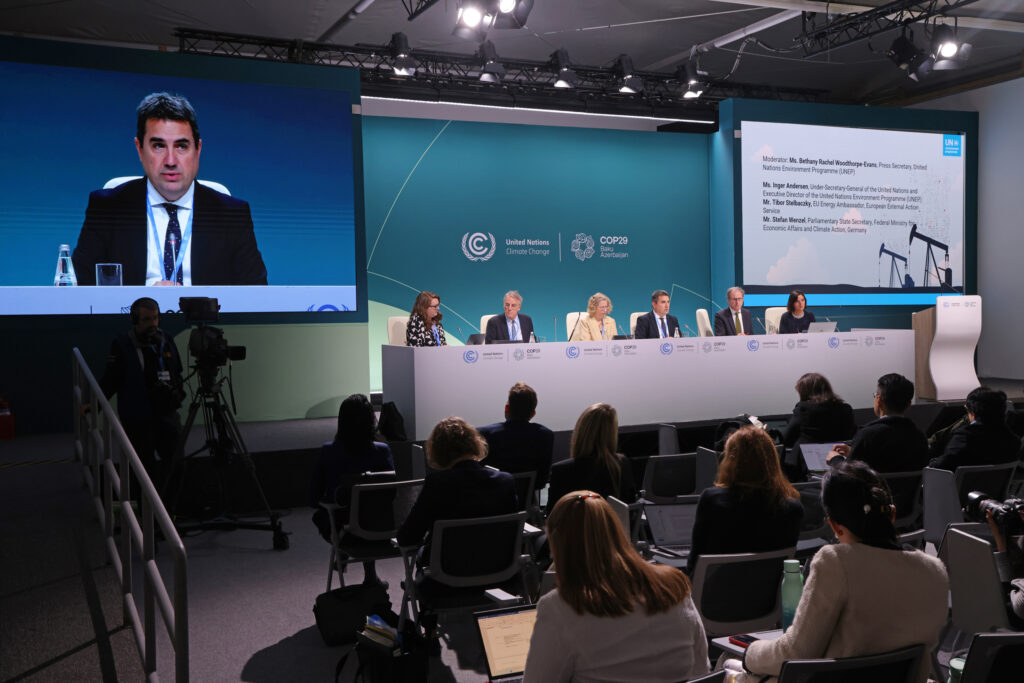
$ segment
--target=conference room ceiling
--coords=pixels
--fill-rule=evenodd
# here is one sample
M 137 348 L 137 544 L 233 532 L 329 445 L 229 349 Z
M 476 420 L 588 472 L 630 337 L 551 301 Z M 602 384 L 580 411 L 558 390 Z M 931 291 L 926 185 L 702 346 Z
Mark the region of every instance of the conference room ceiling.
M 802 0 L 536 0 L 523 29 L 488 31 L 500 59 L 547 62 L 554 51 L 564 47 L 574 66 L 612 71 L 617 56 L 627 54 L 648 83 L 659 78 L 666 84 L 658 96 L 680 106 L 708 106 L 727 96 L 741 96 L 874 105 L 910 103 L 954 91 L 1018 77 L 1024 73 L 1024 3 L 1016 0 L 930 0 L 903 3 L 912 11 L 946 7 L 949 24 L 956 16 L 959 37 L 974 46 L 968 62 L 959 70 L 933 71 L 915 83 L 885 55 L 901 31 L 891 28 L 866 39 L 836 45 L 834 32 L 828 34 L 833 46 L 808 57 L 809 42 L 804 27 L 822 27 L 831 20 L 893 3 L 865 0 L 843 4 Z M 173 0 L 0 0 L 0 30 L 10 34 L 178 50 L 177 28 L 230 33 L 262 38 L 348 46 L 386 46 L 395 32 L 404 32 L 415 57 L 420 52 L 473 56 L 479 44 L 453 36 L 458 0 L 264 0 Z M 364 69 L 364 92 L 377 95 L 460 101 L 500 100 L 513 88 L 509 83 L 446 91 L 436 78 L 418 91 L 397 77 L 379 78 Z M 699 101 L 680 102 L 673 94 L 681 90 L 675 71 L 686 63 L 694 46 L 700 46 L 698 65 L 708 86 Z M 922 21 L 909 24 L 916 47 L 928 49 L 931 31 Z M 625 97 L 614 93 L 607 106 L 652 98 L 650 86 L 647 94 Z M 367 5 L 363 11 L 332 32 L 333 25 L 357 4 Z M 410 22 L 407 7 L 428 6 Z M 572 93 L 550 92 L 551 96 L 572 97 Z M 715 42 L 728 35 L 740 36 L 735 40 Z

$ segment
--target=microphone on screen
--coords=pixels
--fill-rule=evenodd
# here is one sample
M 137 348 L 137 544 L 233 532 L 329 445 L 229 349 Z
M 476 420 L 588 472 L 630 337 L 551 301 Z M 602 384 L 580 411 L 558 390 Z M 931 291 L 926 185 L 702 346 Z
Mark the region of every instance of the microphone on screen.
M 684 323 L 683 326 L 688 331 L 690 336 L 695 336 L 693 337 L 700 336 L 691 329 L 688 324 Z
M 755 317 L 755 320 L 761 325 L 765 332 L 765 335 L 769 333 L 763 321 L 759 317 Z

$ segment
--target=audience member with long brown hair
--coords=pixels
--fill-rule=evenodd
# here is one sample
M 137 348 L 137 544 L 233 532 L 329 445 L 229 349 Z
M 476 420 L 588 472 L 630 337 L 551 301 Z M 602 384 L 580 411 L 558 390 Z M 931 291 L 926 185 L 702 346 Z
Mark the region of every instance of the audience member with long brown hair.
M 678 569 L 646 563 L 632 547 L 614 512 L 605 500 L 592 491 L 577 490 L 560 497 L 547 520 L 547 530 L 554 557 L 558 588 L 540 599 L 523 681 L 646 681 L 652 683 L 685 680 L 708 672 L 707 643 L 701 619 L 692 601 L 690 581 Z
M 692 574 L 698 555 L 770 551 L 796 546 L 804 511 L 798 493 L 782 473 L 775 444 L 765 431 L 752 425 L 740 428 L 728 438 L 714 487 L 706 489 L 700 496 L 693 528 L 692 544 L 688 564 L 688 572 Z
M 818 373 L 806 373 L 797 380 L 795 388 L 800 401 L 794 406 L 793 413 L 785 429 L 783 440 L 787 448 L 799 443 L 822 443 L 843 441 L 851 438 L 856 430 L 852 408 L 835 393 L 828 379 Z

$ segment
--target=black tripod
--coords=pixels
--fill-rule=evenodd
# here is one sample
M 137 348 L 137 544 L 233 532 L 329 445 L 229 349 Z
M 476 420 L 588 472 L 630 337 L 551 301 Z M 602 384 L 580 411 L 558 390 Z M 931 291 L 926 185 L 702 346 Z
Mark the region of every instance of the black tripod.
M 175 522 L 180 533 L 198 529 L 239 529 L 268 530 L 273 532 L 273 546 L 275 550 L 286 550 L 289 546 L 289 539 L 282 527 L 279 517 L 270 507 L 257 475 L 254 463 L 245 445 L 222 391 L 226 376 L 218 379 L 219 367 L 197 363 L 193 368 L 199 379 L 199 388 L 192 400 L 176 454 L 174 465 L 168 479 L 166 488 L 168 493 L 173 493 L 172 515 L 176 507 L 185 479 L 185 471 L 188 461 L 205 451 L 209 451 L 215 460 L 218 482 L 218 513 L 212 518 L 194 522 Z M 243 465 L 251 478 L 268 518 L 268 523 L 245 522 L 226 514 L 224 500 L 224 469 L 236 456 Z M 204 445 L 193 453 L 185 454 L 186 441 L 196 417 L 201 409 L 203 414 L 206 439 Z

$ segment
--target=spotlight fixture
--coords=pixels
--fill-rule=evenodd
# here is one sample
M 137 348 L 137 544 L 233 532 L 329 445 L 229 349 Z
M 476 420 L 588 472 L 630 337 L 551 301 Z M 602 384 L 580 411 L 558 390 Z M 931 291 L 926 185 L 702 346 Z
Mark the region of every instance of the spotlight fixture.
M 618 92 L 625 94 L 635 94 L 643 91 L 644 87 L 643 79 L 635 75 L 631 58 L 625 54 L 621 54 L 616 60 L 613 67 L 614 73 L 619 77 L 617 82 Z
M 519 29 L 524 27 L 528 16 L 533 8 L 534 0 L 498 0 L 497 6 L 498 12 L 494 20 L 493 28 L 500 29 Z
M 913 42 L 912 32 L 910 36 L 902 35 L 896 38 L 886 54 L 900 69 L 906 71 L 909 78 L 915 81 L 919 81 L 926 76 L 933 69 L 934 59 L 916 46 Z
M 504 79 L 505 75 L 505 69 L 503 65 L 497 61 L 498 57 L 493 44 L 489 39 L 480 45 L 477 55 L 481 63 L 481 68 L 479 78 L 480 81 L 488 83 L 497 83 Z
M 969 58 L 972 48 L 970 44 L 961 42 L 958 38 L 956 30 L 948 25 L 940 24 L 935 26 L 932 36 L 932 58 L 934 59 L 933 70 L 954 70 L 963 67 Z
M 461 0 L 457 11 L 456 24 L 452 34 L 458 37 L 476 42 L 481 42 L 485 40 L 487 30 L 494 24 L 495 14 L 492 2 L 487 2 L 483 0 Z
M 575 88 L 579 81 L 579 77 L 571 67 L 571 63 L 567 52 L 563 47 L 551 54 L 549 62 L 555 74 L 556 79 L 554 83 L 554 88 L 565 89 Z
M 701 80 L 701 76 L 706 74 L 699 71 L 696 61 L 692 59 L 677 70 L 676 77 L 679 82 L 686 85 L 686 89 L 682 92 L 682 99 L 694 99 L 698 98 L 702 95 L 705 85 Z
M 397 32 L 392 35 L 389 45 L 389 49 L 393 58 L 392 63 L 392 67 L 395 75 L 400 76 L 412 76 L 418 68 L 418 62 L 409 55 L 410 51 L 407 37 L 402 32 Z

